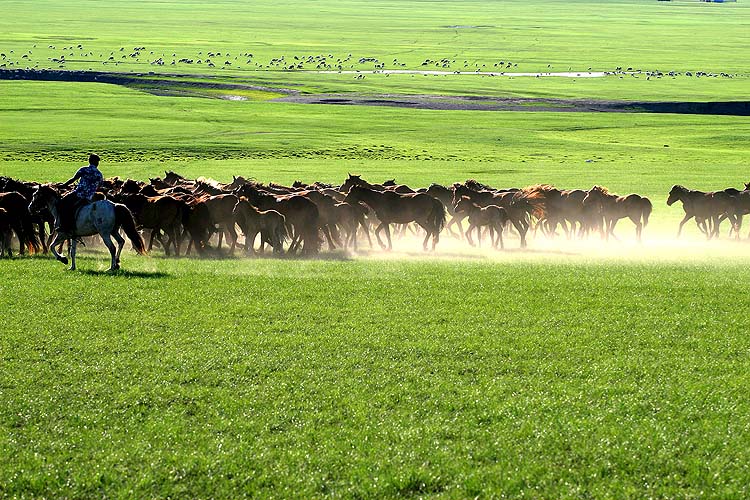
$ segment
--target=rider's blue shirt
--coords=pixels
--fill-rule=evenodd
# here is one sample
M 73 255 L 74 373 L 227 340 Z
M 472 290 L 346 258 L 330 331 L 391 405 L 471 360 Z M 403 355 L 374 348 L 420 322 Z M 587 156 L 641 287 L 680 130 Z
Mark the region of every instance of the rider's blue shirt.
M 103 180 L 103 176 L 96 166 L 88 165 L 88 166 L 80 168 L 76 174 L 77 177 L 79 177 L 79 181 L 76 187 L 75 192 L 79 198 L 91 201 L 97 189 Z

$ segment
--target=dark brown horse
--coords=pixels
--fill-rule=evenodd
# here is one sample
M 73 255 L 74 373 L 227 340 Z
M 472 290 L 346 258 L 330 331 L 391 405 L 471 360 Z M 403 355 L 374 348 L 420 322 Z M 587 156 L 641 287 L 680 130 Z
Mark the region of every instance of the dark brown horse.
M 511 223 L 520 236 L 520 245 L 522 249 L 527 246 L 526 237 L 530 224 L 530 216 L 541 212 L 543 200 L 541 196 L 533 193 L 529 194 L 518 190 L 498 191 L 492 191 L 486 190 L 476 191 L 464 185 L 454 183 L 454 194 L 453 201 L 454 207 L 463 196 L 469 197 L 471 201 L 481 207 L 495 205 L 505 209 Z
M 175 255 L 180 256 L 180 232 L 182 224 L 184 205 L 175 198 L 168 196 L 147 197 L 142 194 L 134 194 L 118 197 L 122 202 L 132 211 L 138 226 L 152 230 L 148 248 L 148 252 L 152 249 L 154 238 L 158 237 L 168 257 L 170 254 L 170 247 L 174 247 Z M 162 235 L 162 231 L 167 235 L 166 243 Z
M 366 219 L 368 208 L 359 203 L 351 203 L 343 202 L 334 205 L 334 212 L 336 219 L 336 225 L 342 228 L 344 235 L 344 247 L 345 249 L 352 245 L 356 252 L 357 249 L 357 233 L 360 226 L 367 237 L 370 248 L 372 248 L 372 244 Z
M 690 190 L 680 185 L 674 185 L 671 189 L 667 201 L 669 207 L 677 201 L 681 201 L 685 215 L 679 225 L 677 236 L 679 238 L 683 227 L 686 222 L 692 218 L 695 218 L 696 223 L 700 230 L 706 235 L 707 239 L 711 239 L 717 233 L 713 221 L 718 218 L 727 211 L 730 203 L 724 196 L 715 197 L 713 194 L 695 190 Z
M 605 237 L 608 241 L 610 236 L 615 237 L 614 230 L 617 220 L 628 217 L 636 226 L 636 236 L 638 241 L 642 241 L 642 231 L 647 225 L 653 207 L 651 202 L 648 198 L 635 194 L 620 196 L 610 193 L 606 188 L 599 186 L 594 186 L 587 194 L 583 201 L 583 206 L 595 206 L 603 217 L 605 228 Z
M 8 257 L 12 257 L 11 241 L 12 233 L 12 222 L 11 218 L 6 210 L 0 207 L 0 257 L 4 257 L 7 252 Z
M 401 194 L 394 191 L 377 191 L 369 188 L 358 186 L 352 186 L 344 200 L 349 203 L 363 202 L 374 210 L 380 223 L 375 230 L 375 235 L 382 248 L 386 248 L 380 237 L 379 233 L 384 230 L 388 241 L 387 249 L 392 251 L 392 244 L 389 224 L 394 223 L 406 224 L 414 221 L 425 230 L 426 234 L 423 244 L 424 251 L 428 250 L 428 241 L 432 235 L 432 249 L 434 250 L 439 239 L 439 235 L 444 226 L 446 217 L 445 208 L 440 201 L 424 193 Z
M 503 229 L 509 219 L 507 212 L 504 208 L 493 205 L 482 207 L 472 202 L 469 197 L 463 196 L 455 206 L 456 213 L 468 213 L 469 227 L 466 232 L 466 236 L 470 245 L 475 246 L 470 233 L 476 228 L 479 246 L 481 247 L 481 228 L 485 226 L 489 228 L 490 235 L 493 248 L 497 248 L 499 242 L 500 248 L 504 248 L 503 237 Z M 494 237 L 497 232 L 497 239 Z
M 29 209 L 29 200 L 19 193 L 15 192 L 0 193 L 0 207 L 6 210 L 11 221 L 11 225 L 19 241 L 19 254 L 24 255 L 27 249 L 31 253 L 39 252 L 41 248 L 41 244 L 34 229 L 32 214 Z
M 291 254 L 300 249 L 303 254 L 309 255 L 318 253 L 320 242 L 318 237 L 319 223 L 319 212 L 316 204 L 307 198 L 295 194 L 277 195 L 264 192 L 254 185 L 248 184 L 237 189 L 235 193 L 240 196 L 245 196 L 249 202 L 261 210 L 275 210 L 285 216 L 287 225 L 291 226 L 292 240 L 289 250 Z
M 268 243 L 276 254 L 283 254 L 284 250 L 283 245 L 288 238 L 288 232 L 285 217 L 280 213 L 274 210 L 260 211 L 255 207 L 244 197 L 240 197 L 234 208 L 235 219 L 240 228 L 245 236 L 245 251 L 256 253 L 253 245 L 258 233 L 261 233 L 261 252 L 263 251 L 264 243 Z

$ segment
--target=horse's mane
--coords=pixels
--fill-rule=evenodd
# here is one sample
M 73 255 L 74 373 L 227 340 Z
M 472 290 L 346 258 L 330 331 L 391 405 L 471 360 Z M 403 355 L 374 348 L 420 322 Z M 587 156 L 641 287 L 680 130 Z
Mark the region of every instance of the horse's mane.
M 470 189 L 477 191 L 485 190 L 494 191 L 494 188 L 485 184 L 481 183 L 474 179 L 469 179 L 465 181 L 464 185 Z
M 521 191 L 529 195 L 535 193 L 541 194 L 545 194 L 554 191 L 559 191 L 556 187 L 550 184 L 537 184 L 530 186 L 524 187 Z
M 607 187 L 596 185 L 592 187 L 591 191 L 594 192 L 598 192 L 606 196 L 616 196 L 616 195 L 610 192 Z
M 201 176 L 196 179 L 196 183 L 209 185 L 210 186 L 216 188 L 222 188 L 222 184 L 215 180 L 211 178 Z

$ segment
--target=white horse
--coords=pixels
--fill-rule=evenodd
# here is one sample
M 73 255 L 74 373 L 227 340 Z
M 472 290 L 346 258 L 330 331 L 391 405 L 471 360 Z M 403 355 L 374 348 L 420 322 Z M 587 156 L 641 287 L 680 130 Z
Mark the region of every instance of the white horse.
M 125 205 L 113 203 L 107 200 L 102 200 L 87 204 L 78 210 L 75 220 L 75 226 L 69 234 L 57 232 L 50 246 L 52 252 L 58 260 L 67 265 L 68 258 L 59 254 L 55 248 L 67 240 L 71 241 L 69 250 L 71 261 L 70 270 L 76 270 L 76 261 L 77 237 L 99 234 L 111 255 L 111 263 L 109 271 L 114 271 L 120 268 L 120 255 L 125 242 L 124 238 L 118 233 L 121 226 L 138 254 L 145 254 L 145 247 L 143 239 L 136 229 L 134 219 L 131 212 Z M 37 212 L 42 208 L 47 207 L 57 222 L 59 218 L 57 207 L 61 197 L 53 188 L 47 185 L 41 185 L 34 191 L 29 208 L 31 212 Z M 112 237 L 118 242 L 118 248 L 113 244 Z

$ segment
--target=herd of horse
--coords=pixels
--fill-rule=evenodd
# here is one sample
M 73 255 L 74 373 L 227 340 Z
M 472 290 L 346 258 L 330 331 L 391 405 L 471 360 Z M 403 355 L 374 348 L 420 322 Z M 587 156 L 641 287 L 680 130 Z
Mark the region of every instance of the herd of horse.
M 74 267 L 76 243 L 84 236 L 100 234 L 112 257 L 111 269 L 117 269 L 125 239 L 119 234 L 122 228 L 138 253 L 150 252 L 157 240 L 167 256 L 184 254 L 222 251 L 224 238 L 231 254 L 239 245 L 246 253 L 263 253 L 267 244 L 275 254 L 314 255 L 325 245 L 329 248 L 357 249 L 362 237 L 373 247 L 372 234 L 382 249 L 392 250 L 392 238 L 410 233 L 423 237 L 423 250 L 434 250 L 443 231 L 474 246 L 482 244 L 482 234 L 489 234 L 491 247 L 504 248 L 504 232 L 515 233 L 522 248 L 527 246 L 528 235 L 560 236 L 559 227 L 568 239 L 585 238 L 595 233 L 604 239 L 615 238 L 614 229 L 620 219 L 630 219 L 635 226 L 635 236 L 639 242 L 652 210 L 651 200 L 636 194 L 619 196 L 598 185 L 588 189 L 561 190 L 546 183 L 522 188 L 498 189 L 472 180 L 447 186 L 436 184 L 418 190 L 391 180 L 375 185 L 351 173 L 342 185 L 294 182 L 292 186 L 260 183 L 235 176 L 230 184 L 200 178 L 195 181 L 167 171 L 164 178 L 151 178 L 148 183 L 130 179 L 110 178 L 102 183 L 92 204 L 83 207 L 77 214 L 75 235 L 54 235 L 55 206 L 68 189 L 59 184 L 44 184 L 0 177 L 0 256 L 11 255 L 11 236 L 16 234 L 20 254 L 51 251 L 65 264 L 69 259 L 59 253 L 67 240 Z M 750 183 L 742 190 L 731 188 L 714 192 L 693 191 L 677 184 L 670 190 L 667 205 L 681 200 L 685 215 L 679 226 L 678 235 L 691 217 L 708 239 L 718 237 L 721 221 L 730 220 L 731 230 L 738 238 L 743 216 L 750 213 Z M 237 228 L 245 238 L 241 243 Z

